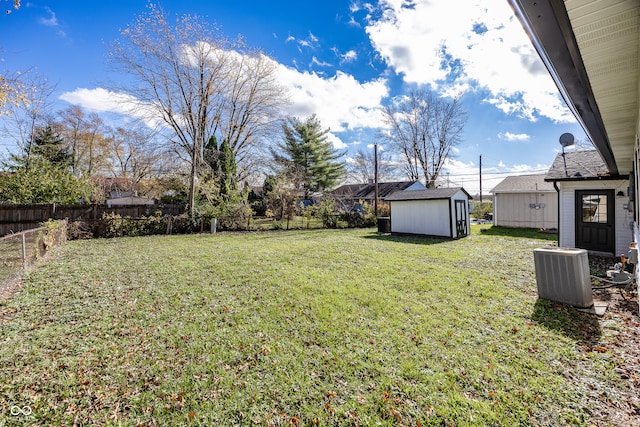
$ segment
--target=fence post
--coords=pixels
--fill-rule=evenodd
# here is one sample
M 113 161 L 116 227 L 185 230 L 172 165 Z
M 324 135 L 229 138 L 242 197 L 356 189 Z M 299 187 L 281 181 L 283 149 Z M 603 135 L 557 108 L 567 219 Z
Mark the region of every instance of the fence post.
M 23 267 L 25 267 L 25 269 L 27 265 L 26 252 L 26 239 L 24 231 L 21 235 L 22 239 L 22 253 Z

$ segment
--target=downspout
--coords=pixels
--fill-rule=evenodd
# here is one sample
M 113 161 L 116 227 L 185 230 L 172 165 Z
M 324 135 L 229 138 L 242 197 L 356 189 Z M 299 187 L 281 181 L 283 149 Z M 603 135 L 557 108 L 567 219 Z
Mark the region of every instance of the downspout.
M 553 186 L 557 193 L 557 210 L 558 226 L 557 224 L 558 232 L 558 246 L 560 246 L 560 226 L 561 222 L 560 217 L 561 212 L 560 199 L 559 194 L 560 196 L 560 191 L 557 185 L 557 181 L 553 181 Z

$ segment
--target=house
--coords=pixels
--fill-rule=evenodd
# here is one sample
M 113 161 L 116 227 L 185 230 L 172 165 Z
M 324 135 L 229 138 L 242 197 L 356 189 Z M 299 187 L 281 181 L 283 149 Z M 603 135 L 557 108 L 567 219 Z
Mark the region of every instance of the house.
M 332 196 L 338 203 L 341 210 L 348 211 L 357 210 L 361 209 L 363 203 L 373 205 L 375 200 L 375 183 L 371 182 L 365 184 L 346 184 L 339 187 L 331 192 Z M 423 189 L 427 188 L 419 181 L 402 181 L 398 182 L 386 182 L 378 183 L 378 199 L 382 200 L 394 193 L 398 191 Z
M 153 199 L 150 199 L 145 197 L 141 197 L 131 193 L 125 192 L 112 191 L 106 201 L 108 207 L 114 206 L 131 205 L 153 205 L 157 202 Z
M 391 233 L 424 235 L 456 239 L 467 236 L 470 231 L 469 202 L 471 196 L 462 188 L 439 188 L 435 189 L 411 190 L 397 191 L 384 199 L 390 204 L 390 225 Z
M 639 102 L 640 82 L 640 39 L 639 35 L 640 3 L 636 0 L 577 0 L 573 1 L 539 0 L 533 2 L 525 0 L 507 0 L 530 38 L 567 104 L 593 143 L 603 164 L 603 171 L 591 170 L 592 174 L 607 171 L 600 179 L 566 180 L 573 172 L 566 170 L 564 178 L 549 176 L 565 189 L 566 199 L 559 200 L 562 206 L 571 209 L 570 215 L 574 218 L 584 215 L 593 222 L 602 223 L 614 214 L 616 224 L 628 220 L 627 226 L 634 228 L 631 234 L 615 236 L 615 254 L 627 253 L 637 260 L 637 249 L 628 250 L 638 242 L 638 223 L 640 208 L 638 197 L 638 170 L 640 166 L 640 106 Z M 559 220 L 559 233 L 565 237 L 559 244 L 583 244 L 579 232 L 597 233 L 593 230 L 584 231 L 561 216 Z M 564 165 L 549 172 L 564 171 Z M 617 180 L 620 184 L 608 183 L 607 179 Z M 568 237 L 573 233 L 577 234 L 573 240 Z M 636 275 L 640 275 L 640 269 L 636 268 Z M 571 192 L 575 203 L 572 207 Z M 567 168 L 572 167 L 569 160 Z
M 628 187 L 629 183 L 628 176 L 614 175 L 609 171 L 596 150 L 570 152 L 558 154 L 545 179 L 557 187 L 560 210 L 559 217 L 559 246 L 586 249 L 592 251 L 626 255 L 632 238 L 632 229 L 630 225 L 633 216 L 629 210 Z
M 490 191 L 494 196 L 493 209 L 493 222 L 494 226 L 533 228 L 545 228 L 550 229 L 558 227 L 558 195 L 552 183 L 545 181 L 545 174 L 508 176 Z

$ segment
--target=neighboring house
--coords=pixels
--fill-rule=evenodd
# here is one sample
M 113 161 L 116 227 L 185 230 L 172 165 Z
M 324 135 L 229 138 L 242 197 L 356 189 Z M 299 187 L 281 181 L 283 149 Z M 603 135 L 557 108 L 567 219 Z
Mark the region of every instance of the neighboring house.
M 340 209 L 347 211 L 358 210 L 362 208 L 362 204 L 366 204 L 373 205 L 375 200 L 375 183 L 371 182 L 366 184 L 349 184 L 343 185 L 330 192 L 334 198 L 339 204 Z M 388 182 L 378 183 L 378 199 L 382 200 L 394 193 L 398 191 L 411 190 L 422 190 L 427 188 L 419 181 L 402 181 L 400 182 Z
M 412 190 L 398 191 L 384 199 L 390 204 L 391 233 L 424 235 L 457 239 L 466 236 L 470 233 L 469 202 L 471 196 L 462 188 L 438 188 L 436 189 Z
M 494 226 L 533 228 L 545 228 L 549 229 L 558 227 L 558 195 L 552 183 L 546 182 L 544 173 L 535 175 L 508 176 L 490 191 L 493 195 L 493 222 Z
M 152 205 L 156 203 L 155 199 L 150 199 L 145 197 L 141 197 L 130 193 L 111 192 L 110 197 L 105 201 L 108 207 L 114 206 L 133 205 Z
M 615 219 L 615 254 L 627 253 L 637 259 L 637 249 L 629 250 L 630 243 L 639 241 L 638 227 L 640 204 L 637 196 L 639 188 L 637 176 L 640 168 L 640 106 L 639 102 L 640 84 L 640 42 L 638 23 L 640 19 L 640 3 L 636 1 L 604 0 L 580 1 L 536 0 L 507 0 L 526 31 L 569 107 L 593 143 L 604 165 L 602 171 L 590 169 L 596 175 L 606 172 L 597 179 L 566 180 L 567 176 L 556 176 L 551 173 L 564 172 L 564 165 L 560 168 L 554 166 L 548 176 L 564 187 L 566 199 L 560 201 L 562 207 L 571 209 L 567 216 L 562 216 L 559 223 L 560 245 L 583 244 L 584 238 L 578 233 L 592 234 L 594 230 L 585 231 L 578 225 L 574 225 L 567 219 L 587 216 L 600 224 L 606 208 L 607 222 L 613 208 Z M 633 233 L 617 234 L 623 227 L 633 225 Z M 635 268 L 636 276 L 640 276 L 640 268 Z M 582 178 L 575 175 L 568 171 L 569 177 Z M 571 204 L 571 194 L 577 203 Z M 618 182 L 606 182 L 609 178 Z M 573 240 L 569 237 L 577 232 Z
M 560 189 L 558 194 L 560 210 L 559 246 L 585 249 L 593 251 L 610 253 L 614 255 L 627 254 L 632 237 L 632 226 L 633 214 L 629 210 L 628 188 L 629 184 L 628 176 L 615 175 L 610 173 L 596 150 L 588 150 L 558 154 L 545 179 L 552 182 Z

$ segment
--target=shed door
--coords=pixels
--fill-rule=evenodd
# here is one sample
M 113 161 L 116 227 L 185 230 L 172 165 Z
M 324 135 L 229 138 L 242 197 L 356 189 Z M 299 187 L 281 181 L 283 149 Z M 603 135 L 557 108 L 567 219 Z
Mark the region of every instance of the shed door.
M 614 253 L 615 251 L 615 225 L 614 190 L 576 190 L 576 247 L 589 250 Z
M 467 202 L 464 200 L 455 200 L 456 229 L 456 234 L 455 238 L 459 238 L 463 237 L 467 235 L 468 226 L 467 221 Z

